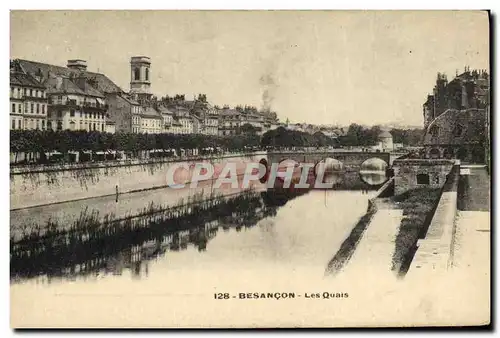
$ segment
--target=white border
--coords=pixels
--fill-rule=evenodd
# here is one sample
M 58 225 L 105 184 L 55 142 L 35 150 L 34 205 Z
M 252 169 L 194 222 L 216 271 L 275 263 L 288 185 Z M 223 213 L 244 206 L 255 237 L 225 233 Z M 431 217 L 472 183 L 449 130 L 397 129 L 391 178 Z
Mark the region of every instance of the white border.
M 217 0 L 208 1 L 196 0 L 171 1 L 165 2 L 145 0 L 137 1 L 129 0 L 111 3 L 100 0 L 90 0 L 79 2 L 73 2 L 54 0 L 37 1 L 33 0 L 25 1 L 2 2 L 2 7 L 7 6 L 1 13 L 2 37 L 2 51 L 5 56 L 3 65 L 0 69 L 2 81 L 1 99 L 4 112 L 8 110 L 8 82 L 7 59 L 10 59 L 9 44 L 9 10 L 14 9 L 213 9 L 289 9 L 349 9 L 353 10 L 374 9 L 490 9 L 497 14 L 499 1 L 465 1 L 461 0 L 449 1 L 430 1 L 426 0 L 414 1 L 354 1 L 334 2 L 313 0 L 303 1 L 283 1 L 255 0 L 236 3 Z M 6 163 L 0 167 L 2 181 L 0 185 L 2 189 L 1 204 L 5 211 L 1 213 L 4 245 L 4 253 L 6 256 L 9 246 L 9 202 L 10 198 L 7 187 L 10 183 L 8 177 L 8 165 Z M 10 329 L 9 316 L 9 275 L 8 264 L 9 260 L 8 256 L 1 261 L 4 286 L 2 290 L 6 293 L 3 298 L 1 313 L 2 323 L 2 332 L 10 336 L 16 334 Z M 8 126 L 9 115 L 2 114 L 4 132 L 0 134 L 2 139 L 1 158 L 7 162 L 9 141 Z M 495 153 L 492 157 L 497 158 L 498 145 L 495 139 Z M 92 337 L 104 336 L 104 333 L 92 332 Z M 494 118 L 495 127 L 498 131 L 498 118 Z M 498 210 L 497 200 L 491 212 Z M 495 89 L 495 102 L 498 103 L 498 97 Z M 498 32 L 496 28 L 495 46 L 497 42 Z M 333 333 L 344 335 L 345 331 Z M 497 241 L 499 231 L 495 230 Z M 498 167 L 494 172 L 498 177 Z M 424 332 L 419 333 L 427 335 L 431 332 Z M 496 80 L 496 71 L 492 78 Z M 498 18 L 494 22 L 496 27 Z M 497 55 L 493 55 L 497 62 Z M 70 334 L 65 332 L 62 336 Z M 254 334 L 262 334 L 261 331 Z M 467 335 L 475 335 L 468 332 Z M 498 262 L 498 257 L 494 260 Z

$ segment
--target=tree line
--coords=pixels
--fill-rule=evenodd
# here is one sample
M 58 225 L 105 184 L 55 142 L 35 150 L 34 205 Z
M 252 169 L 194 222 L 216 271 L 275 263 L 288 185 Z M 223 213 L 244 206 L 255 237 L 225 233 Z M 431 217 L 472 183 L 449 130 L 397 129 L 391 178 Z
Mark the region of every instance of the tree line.
M 147 151 L 155 149 L 174 149 L 178 153 L 182 149 L 220 148 L 227 152 L 242 151 L 249 149 L 272 147 L 276 148 L 307 147 L 369 146 L 377 144 L 380 127 L 364 128 L 353 123 L 344 135 L 334 138 L 328 137 L 320 131 L 313 134 L 294 130 L 289 130 L 282 127 L 269 131 L 260 136 L 255 128 L 250 125 L 245 125 L 239 129 L 237 135 L 225 136 L 194 134 L 151 134 L 119 133 L 113 134 L 102 132 L 73 131 L 67 130 L 62 131 L 22 130 L 11 130 L 10 135 L 10 152 L 15 154 L 22 153 L 37 153 L 44 157 L 44 153 L 57 151 L 61 153 L 90 151 L 95 152 L 113 150 L 136 154 L 141 151 Z M 420 145 L 423 130 L 417 129 L 402 130 L 394 128 L 391 132 L 394 143 L 402 143 L 406 145 Z
M 150 134 L 118 133 L 114 134 L 94 131 L 90 132 L 64 130 L 66 131 L 12 130 L 10 134 L 10 152 L 15 153 L 23 152 L 42 153 L 56 151 L 63 153 L 70 151 L 105 151 L 109 150 L 124 151 L 133 153 L 156 149 L 197 149 L 210 147 L 215 148 L 219 147 L 229 151 L 240 151 L 249 146 L 258 146 L 260 142 L 260 137 L 256 135 L 219 136 L 213 135 L 189 134 Z
M 381 126 L 375 126 L 367 128 L 357 124 L 351 124 L 344 135 L 339 136 L 339 143 L 344 146 L 375 146 L 379 141 L 379 135 L 382 131 Z M 412 129 L 401 129 L 395 128 L 390 130 L 394 143 L 401 143 L 408 146 L 417 146 L 421 144 L 423 135 L 423 129 L 418 128 Z

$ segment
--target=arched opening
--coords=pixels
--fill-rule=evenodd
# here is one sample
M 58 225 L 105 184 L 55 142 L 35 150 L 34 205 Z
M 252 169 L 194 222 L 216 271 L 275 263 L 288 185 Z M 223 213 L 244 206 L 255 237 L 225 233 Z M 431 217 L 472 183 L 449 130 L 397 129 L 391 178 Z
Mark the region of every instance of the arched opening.
M 369 158 L 362 163 L 360 167 L 359 178 L 365 183 L 369 185 L 374 186 L 379 185 L 385 183 L 388 177 L 388 171 L 387 173 L 388 164 L 383 160 L 379 158 Z
M 433 159 L 439 159 L 440 157 L 440 150 L 436 148 L 432 148 L 434 149 L 431 149 L 429 153 L 429 157 Z
M 140 80 L 140 70 L 139 68 L 135 68 L 134 71 L 134 80 Z
M 333 173 L 343 172 L 343 163 L 338 160 L 331 158 L 326 158 L 316 163 L 316 164 L 314 168 L 314 175 L 317 176 L 321 173 L 323 173 L 323 176 Z
M 385 172 L 388 166 L 387 162 L 379 158 L 371 158 L 366 160 L 362 163 L 360 167 L 360 171 L 363 172 L 381 171 Z
M 269 170 L 268 163 L 266 159 L 262 158 L 259 162 L 259 164 L 265 166 L 266 170 L 263 176 L 261 173 L 260 178 L 259 180 L 261 184 L 267 182 L 269 174 Z

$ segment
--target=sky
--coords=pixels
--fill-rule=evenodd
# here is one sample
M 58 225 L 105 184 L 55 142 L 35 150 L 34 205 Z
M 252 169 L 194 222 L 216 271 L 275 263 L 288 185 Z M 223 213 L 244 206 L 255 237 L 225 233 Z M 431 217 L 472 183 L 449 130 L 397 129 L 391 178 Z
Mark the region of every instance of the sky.
M 367 125 L 394 124 L 422 126 L 423 122 L 422 105 L 434 85 L 437 72 L 447 73 L 449 81 L 467 65 L 472 69 L 489 69 L 489 20 L 486 12 L 474 11 L 11 11 L 11 58 L 20 58 L 65 66 L 68 59 L 85 59 L 89 70 L 103 73 L 125 90 L 129 90 L 130 74 L 130 57 L 143 54 L 151 58 L 151 90 L 157 96 L 185 94 L 188 99 L 199 93 L 205 93 L 211 103 L 221 105 L 253 105 L 259 108 L 270 106 L 282 121 L 345 125 L 356 123 Z

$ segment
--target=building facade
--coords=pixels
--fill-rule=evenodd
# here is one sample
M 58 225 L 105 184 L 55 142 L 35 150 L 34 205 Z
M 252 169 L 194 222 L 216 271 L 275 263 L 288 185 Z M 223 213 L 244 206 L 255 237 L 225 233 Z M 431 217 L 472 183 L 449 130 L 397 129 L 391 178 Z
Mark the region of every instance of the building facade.
M 458 159 L 466 163 L 485 163 L 489 133 L 488 123 L 489 119 L 489 74 L 484 70 L 473 70 L 467 69 L 448 83 L 443 75 L 439 74 L 437 83 L 434 89 L 434 95 L 428 97 L 424 105 L 424 125 L 425 129 L 424 140 L 424 154 L 426 158 L 441 159 Z
M 10 103 L 9 107 L 10 113 L 10 129 L 13 130 L 19 129 L 23 130 L 32 129 L 36 129 L 45 130 L 47 121 L 47 112 L 48 100 L 45 86 L 35 78 L 29 74 L 25 72 L 19 62 L 13 61 L 10 66 Z
M 438 73 L 435 85 L 433 89 L 433 94 L 428 96 L 423 106 L 424 128 L 427 128 L 432 121 L 449 109 L 460 110 L 464 110 L 472 108 L 479 109 L 485 109 L 488 104 L 489 90 L 489 74 L 484 70 L 475 70 L 471 71 L 467 66 L 462 74 L 458 74 L 452 81 L 448 82 L 446 75 Z

